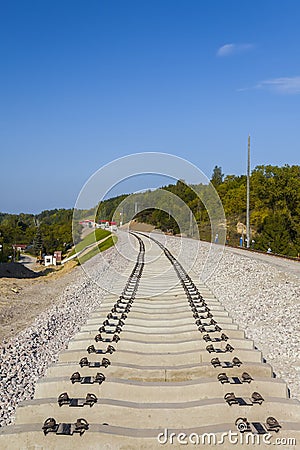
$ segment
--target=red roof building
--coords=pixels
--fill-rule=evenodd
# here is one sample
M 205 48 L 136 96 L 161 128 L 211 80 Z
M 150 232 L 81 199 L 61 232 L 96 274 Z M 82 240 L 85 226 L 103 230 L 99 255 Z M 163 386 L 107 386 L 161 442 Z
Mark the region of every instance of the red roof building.
M 13 244 L 12 246 L 15 250 L 19 251 L 23 251 L 27 248 L 27 244 Z

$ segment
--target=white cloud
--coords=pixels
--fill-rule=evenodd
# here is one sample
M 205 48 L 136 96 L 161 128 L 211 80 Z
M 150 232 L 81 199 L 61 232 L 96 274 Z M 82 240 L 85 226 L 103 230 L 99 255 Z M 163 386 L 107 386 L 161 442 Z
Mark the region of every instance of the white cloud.
M 232 54 L 234 52 L 235 44 L 226 44 L 219 48 L 217 52 L 217 56 L 226 56 Z
M 263 89 L 278 93 L 285 94 L 300 94 L 300 76 L 295 76 L 293 77 L 280 77 L 261 81 L 255 85 L 250 87 L 240 88 L 236 90 L 241 92 L 244 91 Z
M 296 76 L 294 77 L 281 77 L 262 81 L 255 86 L 258 89 L 267 89 L 281 93 L 288 94 L 296 94 L 300 93 L 300 76 Z
M 231 55 L 244 52 L 252 49 L 253 48 L 253 44 L 238 44 L 230 43 L 222 46 L 217 50 L 217 56 L 218 56 L 222 57 Z

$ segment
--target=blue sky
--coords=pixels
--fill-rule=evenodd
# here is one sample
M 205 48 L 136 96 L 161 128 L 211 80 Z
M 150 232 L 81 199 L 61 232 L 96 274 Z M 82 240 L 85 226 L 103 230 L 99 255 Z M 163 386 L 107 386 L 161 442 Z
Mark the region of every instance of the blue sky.
M 188 159 L 210 177 L 214 166 L 220 164 L 225 174 L 245 173 L 248 132 L 252 140 L 252 167 L 261 164 L 299 164 L 300 68 L 300 3 L 296 0 L 265 0 L 246 2 L 238 0 L 88 0 L 0 1 L 0 147 L 1 151 L 0 212 L 36 212 L 57 207 L 72 207 L 83 184 L 100 167 L 114 159 L 128 154 L 147 151 L 167 152 Z

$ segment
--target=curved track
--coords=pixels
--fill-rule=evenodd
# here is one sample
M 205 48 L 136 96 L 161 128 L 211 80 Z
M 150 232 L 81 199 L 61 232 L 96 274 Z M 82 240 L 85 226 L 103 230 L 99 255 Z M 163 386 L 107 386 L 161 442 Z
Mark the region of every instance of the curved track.
M 261 353 L 232 320 L 228 313 L 206 287 L 190 277 L 182 266 L 162 244 L 142 234 L 134 234 L 139 250 L 137 260 L 133 268 L 127 268 L 128 280 L 125 287 L 116 285 L 121 296 L 107 295 L 100 309 L 93 312 L 87 322 L 69 343 L 68 349 L 60 353 L 59 362 L 48 369 L 46 376 L 38 382 L 34 400 L 24 402 L 18 407 L 15 425 L 5 427 L 0 432 L 0 449 L 74 449 L 160 448 L 166 439 L 167 428 L 170 448 L 183 447 L 179 439 L 188 441 L 192 432 L 191 447 L 195 448 L 194 442 L 200 443 L 204 433 L 213 433 L 205 442 L 222 439 L 222 433 L 235 433 L 240 443 L 246 434 L 237 431 L 237 425 L 259 443 L 259 448 L 269 448 L 262 438 L 270 433 L 269 442 L 274 443 L 276 439 L 294 439 L 300 443 L 300 403 L 289 398 L 286 384 L 273 376 L 272 367 L 263 361 Z M 225 435 L 223 448 L 253 448 L 245 444 L 231 444 Z M 285 448 L 296 449 L 297 445 L 291 441 Z M 187 437 L 178 436 L 182 431 Z M 160 432 L 160 443 L 157 438 Z

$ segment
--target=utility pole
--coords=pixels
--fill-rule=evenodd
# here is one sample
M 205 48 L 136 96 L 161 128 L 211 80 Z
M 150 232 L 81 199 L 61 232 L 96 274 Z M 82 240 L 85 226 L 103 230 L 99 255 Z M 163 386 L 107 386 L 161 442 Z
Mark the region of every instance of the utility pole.
M 4 246 L 4 240 L 3 235 L 0 231 L 0 236 L 1 242 L 0 246 L 1 256 L 1 263 L 3 263 Z
M 191 210 L 190 211 L 190 237 L 193 237 L 193 214 Z
M 247 243 L 246 247 L 249 248 L 250 246 L 250 134 L 248 137 L 248 149 L 247 168 L 247 202 L 246 221 L 246 229 Z

